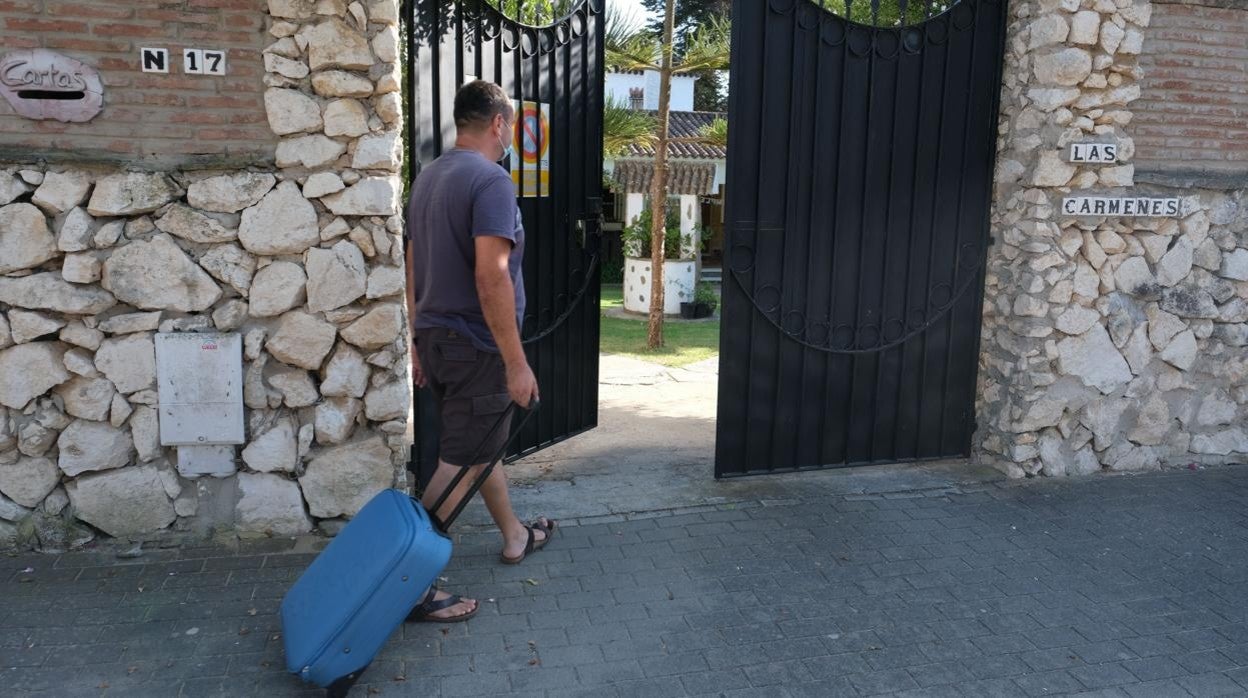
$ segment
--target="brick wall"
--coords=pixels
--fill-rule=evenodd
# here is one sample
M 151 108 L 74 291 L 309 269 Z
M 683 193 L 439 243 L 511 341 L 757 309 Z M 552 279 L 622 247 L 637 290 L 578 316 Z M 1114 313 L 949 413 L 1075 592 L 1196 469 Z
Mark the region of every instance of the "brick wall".
M 1144 51 L 1140 61 L 1143 72 L 1141 99 L 1135 103 L 1135 119 L 1131 128 L 1137 147 L 1136 163 L 1139 170 L 1229 177 L 1248 183 L 1248 3 L 1241 0 L 1207 0 L 1198 5 L 1190 2 L 1154 2 L 1151 25 L 1146 32 Z
M 34 121 L 17 116 L 7 103 L 0 99 L 0 159 L 101 160 L 164 167 L 271 162 L 276 140 L 267 123 L 263 100 L 263 49 L 270 41 L 264 3 L 257 0 L 0 0 L 0 52 L 46 47 L 97 68 L 105 85 L 104 110 L 87 124 L 66 124 L 54 121 Z M 185 47 L 226 50 L 228 73 L 221 77 L 183 74 L 182 51 Z M 140 69 L 140 47 L 169 48 L 171 65 L 169 74 L 142 73 Z

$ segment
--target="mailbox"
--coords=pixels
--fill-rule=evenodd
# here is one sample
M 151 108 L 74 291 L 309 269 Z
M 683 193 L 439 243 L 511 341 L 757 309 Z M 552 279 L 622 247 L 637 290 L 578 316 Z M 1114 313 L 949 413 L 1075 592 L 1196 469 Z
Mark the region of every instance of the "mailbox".
M 96 69 L 80 61 L 45 49 L 35 49 L 9 53 L 0 58 L 0 93 L 19 115 L 30 119 L 69 122 L 87 122 L 101 111 L 103 103 L 103 84 Z

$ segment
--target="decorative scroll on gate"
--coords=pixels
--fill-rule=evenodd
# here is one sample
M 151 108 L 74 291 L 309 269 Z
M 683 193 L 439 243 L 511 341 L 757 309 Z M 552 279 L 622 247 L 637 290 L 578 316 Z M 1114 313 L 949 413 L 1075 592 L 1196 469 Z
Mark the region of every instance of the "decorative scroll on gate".
M 969 454 L 974 401 L 1005 18 L 1004 0 L 963 0 L 949 7 L 933 2 L 738 0 L 735 4 L 731 86 L 726 277 L 724 287 L 716 476 L 964 456 Z

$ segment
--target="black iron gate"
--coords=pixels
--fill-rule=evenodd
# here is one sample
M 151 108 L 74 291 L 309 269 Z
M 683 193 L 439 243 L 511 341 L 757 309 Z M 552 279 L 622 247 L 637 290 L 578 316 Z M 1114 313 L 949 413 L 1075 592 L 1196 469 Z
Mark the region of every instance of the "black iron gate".
M 727 229 L 716 468 L 717 477 L 811 468 L 968 456 L 973 430 L 978 351 L 1005 21 L 1005 0 L 962 0 L 948 8 L 929 0 L 901 1 L 735 0 L 733 15 Z
M 511 163 L 527 237 L 524 270 L 528 306 L 521 335 L 542 391 L 542 407 L 522 433 L 512 457 L 530 453 L 597 426 L 600 268 L 598 255 L 601 233 L 604 0 L 584 0 L 563 18 L 545 27 L 529 26 L 497 10 L 498 0 L 414 0 L 405 14 L 408 34 L 409 156 L 412 177 L 454 143 L 453 99 L 458 86 L 477 78 L 500 84 L 518 103 L 516 162 Z M 437 427 L 426 390 L 416 395 L 417 430 L 412 468 L 427 477 L 437 454 Z

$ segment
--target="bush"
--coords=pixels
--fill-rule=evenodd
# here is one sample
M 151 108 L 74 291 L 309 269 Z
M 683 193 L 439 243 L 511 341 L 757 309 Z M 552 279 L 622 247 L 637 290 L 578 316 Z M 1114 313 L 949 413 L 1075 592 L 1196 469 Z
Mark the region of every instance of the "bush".
M 635 245 L 640 248 L 640 257 L 645 258 L 651 258 L 652 221 L 653 215 L 650 207 L 646 206 L 635 220 L 623 229 L 621 237 L 627 251 Z M 664 259 L 675 260 L 682 259 L 680 228 L 680 210 L 669 206 L 666 212 L 667 216 L 664 243 Z
M 602 283 L 619 284 L 623 284 L 624 268 L 624 264 L 622 259 L 604 259 L 601 264 L 602 270 L 602 274 L 601 279 Z
M 718 304 L 718 296 L 713 287 L 709 282 L 700 282 L 695 290 L 695 294 L 694 301 L 700 303 L 705 303 L 713 306 Z

